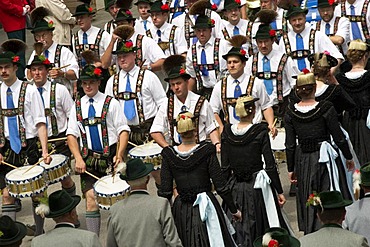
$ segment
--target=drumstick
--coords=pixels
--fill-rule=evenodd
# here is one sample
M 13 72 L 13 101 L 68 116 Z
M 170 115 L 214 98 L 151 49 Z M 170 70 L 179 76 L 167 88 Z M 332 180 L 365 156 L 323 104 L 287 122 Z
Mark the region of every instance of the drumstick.
M 71 64 L 66 64 L 68 65 L 65 65 L 61 67 L 57 68 L 59 67 L 53 67 L 52 69 L 60 70 L 65 68 L 71 66 Z
M 19 168 L 15 166 L 4 161 L 1 161 L 1 163 L 6 165 L 15 169 Z
M 23 175 L 36 166 L 45 160 L 47 158 L 43 158 L 41 159 L 29 168 L 23 173 Z M 56 149 L 52 150 L 47 156 L 47 157 L 51 157 L 49 156 L 54 153 L 55 151 L 56 153 Z
M 117 163 L 117 157 L 119 150 L 120 143 L 118 140 L 116 148 L 116 163 L 115 166 Z M 112 181 L 114 184 L 114 180 L 116 172 L 116 168 L 114 167 L 112 175 Z
M 99 181 L 104 182 L 102 183 L 107 183 L 103 180 L 100 180 L 102 179 L 93 174 L 87 171 L 85 171 L 85 173 L 94 178 L 98 180 Z
M 139 146 L 135 144 L 129 141 L 128 140 L 128 144 L 132 145 L 132 146 L 136 147 Z
M 277 120 L 277 119 L 276 117 L 273 123 L 272 128 L 274 128 L 276 124 Z
M 48 139 L 48 142 L 54 142 L 58 141 L 67 140 L 67 137 L 62 137 L 62 138 Z

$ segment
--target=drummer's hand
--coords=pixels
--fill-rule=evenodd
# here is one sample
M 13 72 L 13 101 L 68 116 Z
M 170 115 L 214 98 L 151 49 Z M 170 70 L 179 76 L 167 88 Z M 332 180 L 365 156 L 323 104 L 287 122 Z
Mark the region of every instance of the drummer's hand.
M 221 144 L 222 143 L 218 142 L 215 144 L 216 150 L 217 153 L 221 153 Z
M 61 70 L 57 69 L 53 69 L 49 71 L 49 76 L 53 79 L 60 77 L 63 77 L 64 76 L 64 72 Z
M 52 160 L 52 157 L 47 153 L 46 153 L 42 155 L 44 160 L 45 165 L 46 164 L 50 164 Z
M 117 168 L 118 164 L 122 162 L 123 162 L 123 158 L 119 156 L 114 156 L 113 158 L 114 168 Z
M 280 207 L 284 207 L 282 206 L 286 203 L 286 199 L 284 195 L 284 194 L 278 194 L 278 202 Z
M 351 160 L 346 160 L 346 166 L 348 171 L 353 171 L 355 167 L 355 165 L 353 159 Z
M 232 216 L 233 220 L 238 221 L 242 221 L 242 215 L 240 210 L 238 209 L 236 213 L 234 214 L 232 214 Z
M 270 133 L 273 139 L 275 139 L 276 135 L 277 137 L 278 132 L 277 128 L 269 126 L 268 129 L 269 127 Z
M 3 158 L 2 154 L 0 152 L 0 164 L 2 164 Z
M 288 174 L 290 182 L 294 184 L 297 183 L 297 180 L 294 172 L 289 172 Z
M 82 157 L 78 159 L 76 157 L 75 170 L 75 171 L 81 174 L 85 172 L 86 170 L 86 165 L 83 159 L 82 158 Z

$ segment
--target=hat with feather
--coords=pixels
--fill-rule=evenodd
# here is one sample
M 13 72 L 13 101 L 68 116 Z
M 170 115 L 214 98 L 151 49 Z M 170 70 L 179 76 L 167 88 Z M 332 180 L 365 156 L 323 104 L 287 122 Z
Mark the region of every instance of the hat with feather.
M 90 0 L 79 0 L 84 3 L 82 4 L 77 6 L 75 12 L 76 13 L 71 16 L 75 17 L 85 15 L 92 15 L 96 13 L 90 5 Z
M 271 28 L 270 23 L 276 20 L 277 14 L 277 12 L 273 10 L 267 9 L 262 9 L 264 10 L 260 10 L 256 15 L 256 17 L 258 17 L 261 23 L 259 26 L 259 27 L 254 38 L 255 39 L 262 39 L 275 38 L 276 34 L 276 31 Z
M 224 6 L 224 10 L 229 10 L 233 9 L 240 8 L 242 7 L 241 2 L 240 0 L 225 0 Z
M 132 14 L 132 12 L 128 9 L 120 9 L 117 14 L 116 18 L 115 19 L 115 23 L 121 22 L 123 21 L 127 21 L 129 22 L 135 20 L 135 19 Z
M 138 47 L 135 47 L 133 43 L 129 38 L 133 35 L 135 31 L 133 27 L 132 26 L 122 25 L 116 28 L 113 33 L 121 38 L 121 39 L 117 44 L 116 50 L 111 53 L 114 54 L 120 54 L 125 53 L 136 52 L 137 48 Z
M 44 7 L 38 7 L 33 10 L 30 15 L 32 26 L 32 28 L 31 33 L 35 34 L 35 33 L 43 31 L 54 31 L 55 28 L 52 20 L 48 21 L 47 22 L 44 18 L 51 15 L 49 11 L 49 10 Z
M 169 83 L 170 79 L 173 79 L 181 77 L 186 80 L 190 79 L 191 77 L 186 71 L 185 66 L 186 60 L 183 56 L 179 55 L 172 55 L 165 59 L 165 60 L 163 64 L 163 68 L 167 76 L 164 80 Z
M 27 49 L 27 45 L 22 41 L 17 39 L 10 39 L 1 44 L 0 63 L 0 64 L 11 63 L 15 64 L 16 65 L 20 65 L 20 58 L 17 54 L 21 52 L 23 52 Z
M 43 50 L 43 43 L 41 42 L 36 42 L 34 45 L 35 54 L 34 57 L 33 61 L 30 64 L 25 67 L 28 69 L 29 69 L 34 65 L 43 65 L 48 69 L 52 67 L 53 66 L 47 58 L 42 54 Z
M 89 50 L 90 51 L 85 51 L 81 53 L 82 58 L 86 61 L 86 64 L 82 70 L 81 70 L 79 78 L 81 81 L 84 80 L 99 80 L 103 79 L 103 75 L 102 74 L 103 72 L 101 68 L 99 67 L 97 67 L 93 64 L 99 61 L 99 59 L 94 52 Z
M 189 12 L 190 15 L 205 15 L 209 12 L 208 11 L 217 9 L 217 5 L 216 8 L 212 5 L 211 4 L 209 0 L 198 0 L 190 7 Z
M 247 56 L 246 58 L 247 52 L 242 48 L 243 44 L 247 43 L 248 40 L 246 36 L 240 35 L 236 35 L 234 36 L 228 40 L 232 46 L 228 53 L 222 56 L 225 60 L 227 60 L 229 56 L 237 56 L 243 61 L 247 61 Z

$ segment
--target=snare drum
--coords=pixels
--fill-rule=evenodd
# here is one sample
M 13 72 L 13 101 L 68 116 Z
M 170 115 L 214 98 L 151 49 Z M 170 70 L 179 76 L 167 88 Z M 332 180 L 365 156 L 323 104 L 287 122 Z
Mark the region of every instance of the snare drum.
M 162 157 L 161 156 L 162 147 L 161 147 L 156 143 L 147 143 L 142 145 L 132 148 L 129 152 L 128 156 L 131 158 L 139 158 L 143 160 L 144 162 L 148 163 L 152 163 L 154 166 L 154 170 L 159 170 L 161 166 Z
M 40 166 L 36 166 L 31 169 L 27 173 L 23 174 L 25 171 L 31 167 L 31 165 L 27 165 L 11 171 L 6 174 L 5 180 L 9 193 L 13 197 L 22 198 L 26 197 L 30 197 L 41 193 L 46 190 L 47 186 L 46 180 L 44 176 L 44 168 Z
M 96 199 L 98 204 L 101 209 L 109 210 L 110 207 L 115 203 L 125 198 L 126 193 L 130 190 L 130 186 L 123 180 L 119 178 L 119 174 L 115 174 L 114 179 L 114 183 L 112 175 L 108 175 L 103 177 L 94 184 L 94 188 Z
M 47 176 L 47 180 L 49 184 L 53 184 L 59 182 L 63 180 L 68 176 L 70 175 L 70 168 L 68 165 L 68 157 L 64 155 L 60 154 L 53 154 L 52 156 L 51 154 L 52 160 L 50 164 L 46 164 L 43 162 L 40 163 L 40 166 L 44 167 Z
M 285 147 L 285 139 L 286 135 L 285 130 L 284 128 L 279 128 L 278 131 L 278 135 L 274 138 L 276 139 L 272 139 L 271 134 L 270 137 L 271 148 L 274 152 L 274 155 L 277 162 L 282 162 L 286 160 Z

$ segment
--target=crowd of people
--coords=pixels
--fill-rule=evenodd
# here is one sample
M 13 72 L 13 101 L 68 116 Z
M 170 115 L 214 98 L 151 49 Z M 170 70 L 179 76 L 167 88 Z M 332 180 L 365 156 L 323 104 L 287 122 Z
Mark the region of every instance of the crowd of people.
M 317 0 L 317 12 L 322 20 L 307 23 L 308 11 L 305 2 L 266 0 L 255 1 L 237 0 L 143 0 L 127 1 L 105 0 L 105 10 L 113 17 L 101 28 L 93 25 L 95 11 L 87 0 L 70 11 L 62 0 L 42 0 L 28 1 L 5 0 L 0 2 L 0 21 L 9 38 L 0 45 L 0 186 L 2 197 L 0 224 L 0 246 L 20 246 L 26 233 L 33 235 L 32 246 L 103 246 L 98 237 L 101 231 L 107 232 L 105 246 L 247 247 L 310 246 L 369 246 L 370 168 L 370 90 L 368 63 L 370 52 L 370 13 L 368 0 Z M 305 235 L 297 239 L 283 210 L 286 201 L 272 143 L 280 135 L 285 135 L 281 144 L 285 147 L 288 176 L 296 197 L 296 212 L 299 230 Z M 96 189 L 96 183 L 105 183 L 104 178 L 125 180 L 129 189 L 124 196 L 105 185 L 109 192 L 101 198 Z M 32 197 L 33 226 L 16 221 L 16 212 L 22 209 L 21 199 L 25 197 Z M 82 216 L 77 214 L 76 208 L 83 196 L 86 202 L 84 217 L 87 230 L 79 229 Z M 76 194 L 76 185 L 69 170 L 80 176 L 82 196 Z M 101 226 L 101 208 L 109 210 L 108 226 Z M 55 229 L 44 232 L 45 217 L 55 220 Z M 151 177 L 155 182 L 158 195 L 148 195 L 148 184 Z M 60 182 L 62 188 L 48 195 L 47 184 Z M 34 37 L 35 42 L 25 41 L 26 24 Z M 26 47 L 34 49 L 27 61 L 25 54 Z M 159 151 L 146 153 L 155 146 Z M 41 167 L 41 174 L 36 174 L 36 167 Z M 135 8 L 139 16 L 132 16 Z M 130 152 L 140 150 L 136 156 Z

